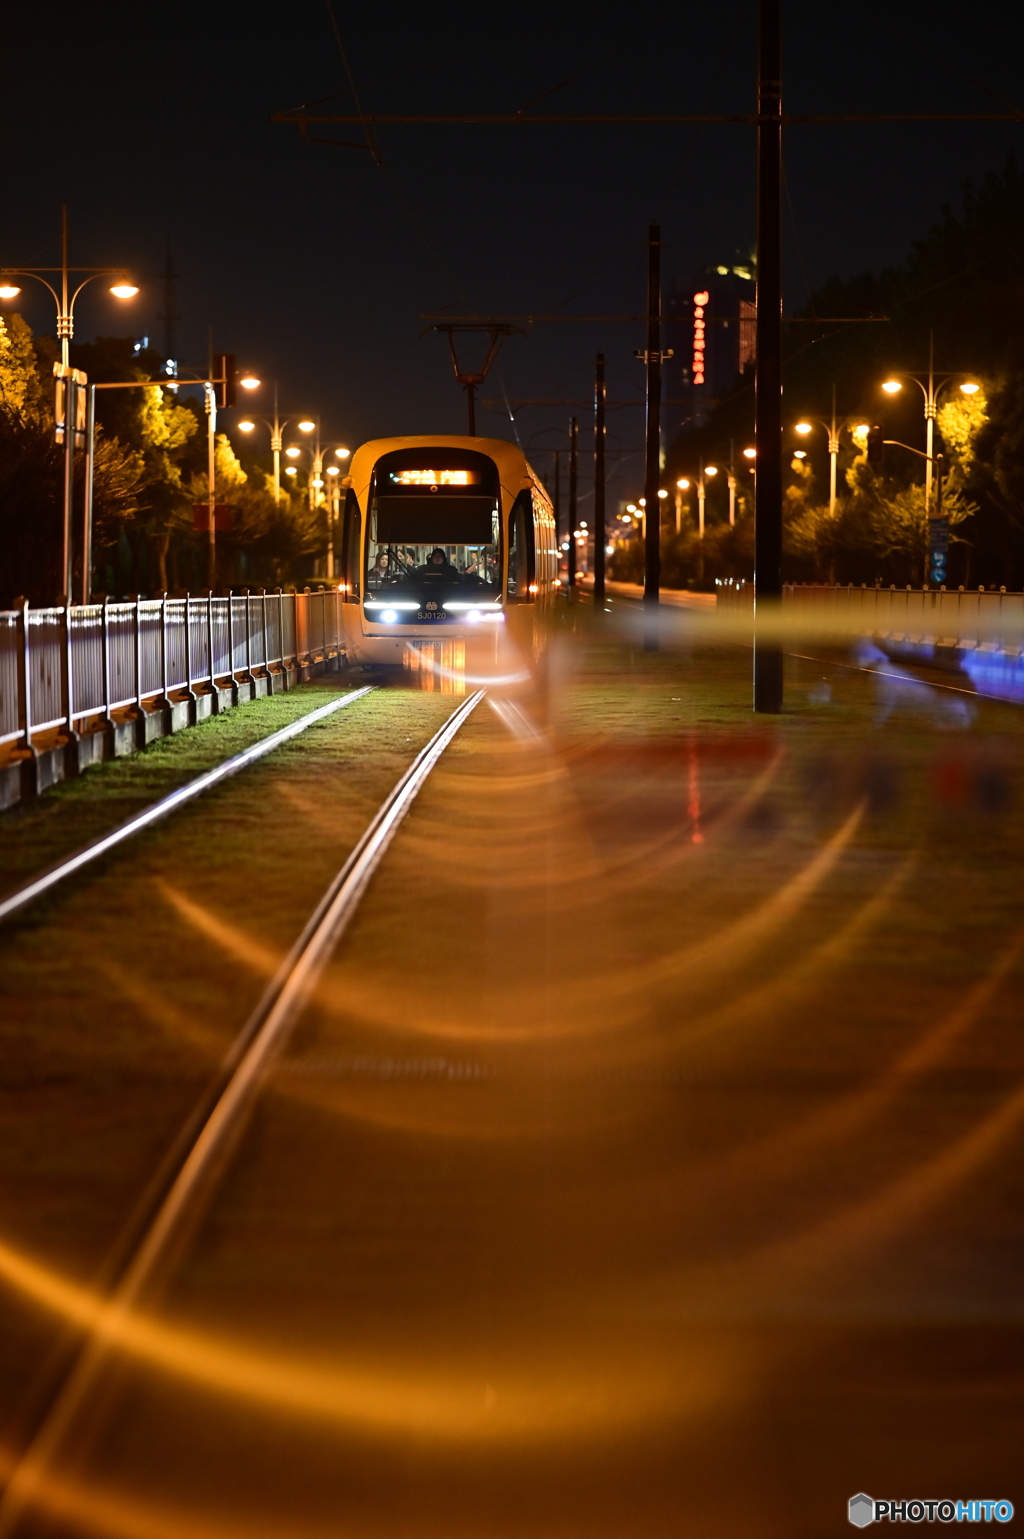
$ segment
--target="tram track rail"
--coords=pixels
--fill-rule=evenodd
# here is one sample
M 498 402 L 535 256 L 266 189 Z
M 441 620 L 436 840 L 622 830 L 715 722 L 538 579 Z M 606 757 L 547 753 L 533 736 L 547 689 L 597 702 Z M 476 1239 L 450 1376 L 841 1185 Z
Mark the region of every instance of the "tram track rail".
M 188 1224 L 215 1188 L 267 1071 L 279 1056 L 399 828 L 438 761 L 487 692 L 479 689 L 453 712 L 395 783 L 320 899 L 222 1061 L 218 1071 L 146 1189 L 101 1272 L 97 1291 L 105 1294 L 88 1326 L 76 1328 L 35 1407 L 25 1446 L 0 1497 L 0 1539 L 9 1539 L 33 1506 L 39 1490 L 124 1332 L 124 1327 Z
M 22 911 L 43 895 L 137 834 L 161 821 L 206 792 L 342 709 L 369 695 L 377 686 L 367 684 L 303 715 L 177 788 L 24 883 L 0 900 L 0 924 Z

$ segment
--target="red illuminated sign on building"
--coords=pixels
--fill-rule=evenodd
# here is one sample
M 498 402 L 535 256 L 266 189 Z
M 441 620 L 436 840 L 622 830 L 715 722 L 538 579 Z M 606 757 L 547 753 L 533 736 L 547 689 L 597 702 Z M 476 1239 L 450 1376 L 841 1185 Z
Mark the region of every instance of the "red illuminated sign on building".
M 692 380 L 694 385 L 703 384 L 705 379 L 705 312 L 710 296 L 707 290 L 695 293 L 693 297 L 694 302 Z

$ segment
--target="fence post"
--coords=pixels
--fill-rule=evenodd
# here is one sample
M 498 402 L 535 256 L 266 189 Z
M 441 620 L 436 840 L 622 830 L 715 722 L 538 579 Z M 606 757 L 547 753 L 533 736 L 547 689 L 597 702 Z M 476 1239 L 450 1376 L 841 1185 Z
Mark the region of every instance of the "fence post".
M 161 670 L 162 692 L 157 703 L 162 710 L 172 708 L 168 693 L 167 642 L 167 591 L 162 591 L 160 603 L 161 631 Z
M 237 704 L 237 682 L 235 677 L 234 656 L 233 598 L 233 592 L 229 585 L 226 598 L 228 626 L 228 645 L 229 685 L 232 705 Z
M 74 731 L 74 702 L 73 695 L 74 671 L 72 649 L 72 607 L 70 591 L 65 597 L 64 612 L 64 638 L 62 680 L 64 695 L 66 738 L 64 745 L 64 772 L 66 777 L 75 778 L 79 772 L 78 734 Z
M 262 664 L 267 683 L 267 691 L 268 695 L 273 693 L 273 680 L 270 668 L 270 654 L 268 621 L 267 598 L 265 586 L 261 590 L 261 617 L 263 644 L 263 660 Z
M 102 667 L 103 683 L 103 714 L 99 723 L 99 729 L 104 733 L 104 758 L 113 758 L 115 753 L 115 726 L 111 711 L 112 691 L 111 687 L 109 595 L 104 595 L 101 613 Z
M 281 667 L 281 679 L 283 691 L 287 691 L 289 687 L 287 662 L 285 656 L 284 622 L 285 602 L 286 596 L 279 584 L 276 590 L 277 604 L 277 631 L 279 646 L 279 660 Z
M 20 694 L 19 725 L 23 740 L 23 748 L 26 756 L 23 762 L 23 792 L 28 795 L 34 795 L 39 793 L 38 752 L 32 742 L 32 708 L 29 600 L 21 596 L 16 602 L 20 618 L 19 626 L 21 642 L 20 668 L 19 672 Z
M 135 672 L 135 729 L 136 747 L 140 749 L 146 746 L 146 716 L 142 701 L 142 645 L 141 622 L 141 595 L 137 593 L 133 595 L 134 609 L 134 650 Z
M 196 721 L 196 696 L 192 684 L 191 627 L 190 616 L 190 597 L 187 590 L 184 601 L 184 627 L 185 687 L 184 693 L 187 705 L 187 718 L 189 725 L 194 725 Z
M 244 594 L 245 616 L 245 654 L 246 664 L 243 682 L 247 685 L 251 699 L 255 691 L 255 682 L 252 672 L 251 641 L 251 592 L 247 587 Z
M 208 590 L 207 599 L 207 619 L 208 635 L 209 667 L 211 698 L 211 711 L 216 714 L 219 710 L 219 699 L 216 682 L 213 611 L 214 593 L 212 587 Z

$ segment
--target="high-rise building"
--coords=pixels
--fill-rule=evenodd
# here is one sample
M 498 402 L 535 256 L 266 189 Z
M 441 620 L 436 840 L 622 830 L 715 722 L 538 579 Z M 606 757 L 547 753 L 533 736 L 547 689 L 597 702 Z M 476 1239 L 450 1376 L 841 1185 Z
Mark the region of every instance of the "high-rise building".
M 716 401 L 733 386 L 754 359 L 756 311 L 754 261 L 736 260 L 733 264 L 712 266 L 684 280 L 674 279 L 664 302 L 666 343 L 674 352 L 665 367 L 665 437 L 670 440 L 683 425 L 700 422 Z

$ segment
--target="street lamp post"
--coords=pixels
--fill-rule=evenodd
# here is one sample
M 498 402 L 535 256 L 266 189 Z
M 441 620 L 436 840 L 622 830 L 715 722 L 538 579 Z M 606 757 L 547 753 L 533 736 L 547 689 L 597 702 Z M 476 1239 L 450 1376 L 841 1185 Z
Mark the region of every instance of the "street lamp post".
M 278 398 L 278 383 L 274 381 L 274 410 L 272 419 L 261 416 L 250 417 L 237 423 L 238 429 L 243 432 L 252 432 L 258 422 L 267 427 L 270 435 L 270 445 L 273 457 L 274 501 L 280 501 L 281 489 L 281 457 L 283 446 L 283 434 L 291 419 L 280 420 Z
M 830 488 L 829 507 L 830 517 L 834 518 L 836 514 L 837 498 L 837 460 L 840 444 L 840 434 L 842 429 L 858 419 L 850 418 L 837 419 L 836 410 L 836 388 L 834 383 L 832 389 L 832 410 L 830 420 L 812 419 L 826 430 L 828 441 L 828 451 L 830 458 Z M 801 434 L 806 434 L 812 432 L 812 421 L 803 420 L 795 424 L 795 431 Z
M 75 449 L 85 443 L 86 418 L 95 405 L 91 392 L 80 400 L 79 393 L 88 389 L 86 374 L 70 366 L 70 344 L 73 334 L 75 304 L 84 287 L 102 276 L 118 279 L 109 286 L 111 293 L 120 300 L 130 299 L 138 293 L 138 287 L 130 281 L 123 267 L 70 268 L 68 262 L 68 213 L 66 203 L 61 205 L 61 266 L 54 268 L 28 269 L 0 267 L 0 299 L 12 300 L 22 292 L 20 286 L 9 281 L 15 277 L 27 277 L 39 282 L 48 290 L 57 307 L 57 336 L 61 346 L 61 363 L 53 365 L 57 383 L 56 418 L 58 437 L 64 448 L 62 578 L 67 603 L 71 603 L 73 566 L 73 505 Z M 61 275 L 59 292 L 44 274 L 57 274 Z M 91 523 L 91 488 L 86 515 Z M 73 276 L 83 275 L 81 282 L 74 286 Z M 83 554 L 83 561 L 91 560 L 91 551 Z
M 934 458 L 934 426 L 937 416 L 938 403 L 942 393 L 957 376 L 956 372 L 941 376 L 937 385 L 934 370 L 934 332 L 929 330 L 929 366 L 926 380 L 914 374 L 906 374 L 922 389 L 926 424 L 926 446 L 924 457 L 926 461 L 925 480 L 925 497 L 926 509 L 929 515 L 931 510 Z M 892 377 L 883 383 L 882 389 L 889 394 L 896 394 L 903 386 L 900 378 Z M 963 393 L 969 395 L 977 393 L 980 387 L 972 381 L 962 381 L 959 387 Z
M 0 267 L 0 299 L 14 299 L 21 291 L 20 287 L 6 281 L 12 277 L 30 277 L 44 285 L 57 305 L 57 337 L 61 344 L 62 364 L 66 369 L 70 366 L 69 347 L 73 336 L 74 308 L 79 295 L 88 284 L 103 276 L 113 277 L 121 280 L 110 285 L 110 292 L 120 300 L 130 299 L 138 293 L 138 287 L 129 280 L 124 267 L 68 268 L 68 219 L 67 204 L 61 204 L 61 245 L 62 259 L 60 267 L 33 269 Z M 43 274 L 61 274 L 60 293 Z M 72 275 L 86 274 L 80 283 L 73 287 L 72 280 Z
M 329 479 L 325 484 L 323 462 L 326 451 L 320 441 L 320 419 L 318 415 L 315 419 L 302 419 L 297 425 L 300 431 L 317 433 L 313 445 L 291 445 L 285 452 L 288 458 L 296 459 L 304 449 L 310 456 L 311 466 L 308 493 L 309 509 L 314 511 L 326 485 L 327 495 L 322 497 L 327 509 L 327 577 L 334 577 L 334 526 L 338 516 L 339 490 L 337 480 Z M 347 447 L 340 446 L 332 450 L 338 460 L 348 459 L 351 452 Z M 327 467 L 328 477 L 336 476 L 338 467 Z M 290 468 L 286 473 L 293 474 L 294 470 Z

